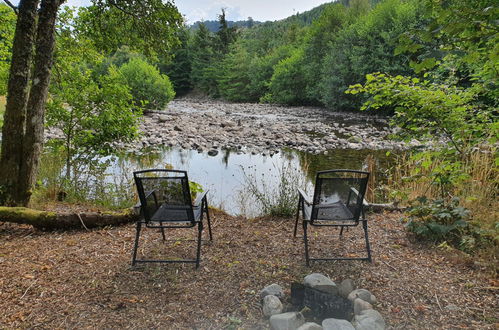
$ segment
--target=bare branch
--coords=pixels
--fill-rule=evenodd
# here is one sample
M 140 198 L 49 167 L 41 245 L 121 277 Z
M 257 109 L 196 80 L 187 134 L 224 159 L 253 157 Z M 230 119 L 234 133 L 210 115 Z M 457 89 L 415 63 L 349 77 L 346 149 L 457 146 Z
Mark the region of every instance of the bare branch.
M 16 15 L 18 14 L 18 8 L 12 4 L 9 0 L 4 0 L 5 3 L 11 8 L 12 8 Z

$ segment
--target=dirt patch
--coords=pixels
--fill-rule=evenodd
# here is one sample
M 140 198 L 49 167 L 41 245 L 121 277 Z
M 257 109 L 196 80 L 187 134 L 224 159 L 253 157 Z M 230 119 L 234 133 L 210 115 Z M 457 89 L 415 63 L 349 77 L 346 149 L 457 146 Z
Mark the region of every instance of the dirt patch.
M 129 265 L 135 229 L 133 225 L 84 231 L 56 232 L 40 232 L 28 226 L 0 223 L 0 328 L 149 328 L 178 329 L 266 329 L 268 325 L 261 312 L 258 292 L 263 286 L 276 282 L 289 290 L 291 283 L 312 272 L 320 272 L 336 280 L 352 277 L 357 287 L 369 288 L 377 297 L 380 303 L 376 308 L 385 318 L 390 328 L 399 329 L 471 328 L 494 329 L 497 325 L 497 282 L 464 257 L 420 244 L 409 238 L 399 222 L 399 213 L 370 215 L 370 231 L 374 259 L 373 263 L 354 261 L 315 263 L 309 269 L 304 265 L 302 237 L 292 238 L 293 219 L 247 219 L 213 212 L 214 242 L 203 242 L 201 267 L 197 270 L 190 264 L 147 265 L 133 270 Z M 140 251 L 149 256 L 194 256 L 194 230 L 181 230 L 171 233 L 167 242 L 162 242 L 159 231 L 145 230 Z M 347 249 L 349 255 L 362 253 L 362 230 L 357 228 L 346 233 L 343 240 L 338 240 L 338 232 L 322 228 L 313 232 L 312 256 Z

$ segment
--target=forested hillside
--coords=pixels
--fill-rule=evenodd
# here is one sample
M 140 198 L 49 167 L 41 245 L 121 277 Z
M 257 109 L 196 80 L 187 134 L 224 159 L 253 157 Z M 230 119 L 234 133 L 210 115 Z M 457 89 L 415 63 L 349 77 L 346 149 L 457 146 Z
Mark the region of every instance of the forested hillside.
M 423 20 L 423 9 L 420 1 L 389 0 L 384 2 L 364 0 L 351 0 L 324 4 L 307 12 L 297 14 L 283 20 L 255 25 L 251 28 L 233 29 L 223 20 L 219 20 L 219 30 L 213 34 L 207 26 L 200 23 L 197 29 L 184 31 L 182 45 L 167 70 L 179 94 L 194 88 L 211 96 L 238 102 L 268 102 L 294 105 L 303 104 L 323 105 L 334 110 L 354 110 L 359 108 L 364 100 L 344 93 L 350 84 L 365 82 L 365 74 L 378 71 L 394 74 L 407 74 L 411 72 L 406 54 L 394 54 L 400 34 L 421 24 Z M 224 34 L 230 35 L 229 39 L 221 40 Z

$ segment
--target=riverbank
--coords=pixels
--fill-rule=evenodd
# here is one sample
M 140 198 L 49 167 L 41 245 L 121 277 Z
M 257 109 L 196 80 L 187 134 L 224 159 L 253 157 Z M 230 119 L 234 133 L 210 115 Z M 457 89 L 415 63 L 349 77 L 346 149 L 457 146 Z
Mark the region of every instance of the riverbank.
M 196 271 L 191 264 L 158 266 L 152 265 L 131 269 L 129 263 L 135 230 L 133 224 L 87 231 L 41 232 L 28 226 L 0 223 L 0 242 L 2 246 L 0 260 L 0 328 L 101 328 L 238 329 L 265 329 L 268 325 L 261 312 L 258 291 L 267 284 L 277 283 L 289 290 L 291 283 L 312 272 L 320 272 L 336 280 L 351 278 L 357 287 L 367 288 L 377 296 L 379 303 L 376 309 L 383 315 L 390 329 L 449 329 L 454 328 L 494 329 L 497 318 L 497 282 L 476 264 L 462 254 L 421 244 L 409 237 L 399 221 L 400 213 L 369 214 L 373 262 L 349 261 L 331 263 L 313 263 L 309 269 L 304 263 L 302 238 L 292 238 L 293 219 L 281 219 L 232 217 L 220 212 L 213 211 L 214 242 L 203 242 L 201 267 Z M 349 253 L 356 253 L 362 239 L 360 227 L 346 232 L 344 244 L 338 244 L 338 234 L 327 230 L 316 231 L 312 253 L 348 248 Z M 184 239 L 194 237 L 194 230 L 175 232 L 167 245 L 169 255 L 191 255 L 194 250 L 193 242 Z M 160 232 L 146 230 L 142 242 L 150 248 L 139 252 L 152 253 L 163 250 Z
M 176 99 L 170 103 L 165 111 L 151 111 L 145 113 L 140 127 L 141 135 L 140 139 L 129 145 L 117 143 L 115 147 L 138 153 L 145 147 L 160 148 L 167 146 L 216 153 L 223 149 L 238 150 L 245 153 L 268 155 L 278 153 L 280 149 L 286 148 L 313 153 L 326 153 L 330 150 L 342 149 L 396 150 L 420 145 L 419 141 L 413 141 L 409 144 L 388 139 L 388 136 L 394 132 L 388 125 L 388 119 L 384 117 L 369 116 L 362 113 L 338 113 L 315 107 L 289 107 L 266 104 L 231 103 L 215 100 L 193 97 Z M 62 138 L 61 134 L 52 128 L 47 131 L 47 138 Z

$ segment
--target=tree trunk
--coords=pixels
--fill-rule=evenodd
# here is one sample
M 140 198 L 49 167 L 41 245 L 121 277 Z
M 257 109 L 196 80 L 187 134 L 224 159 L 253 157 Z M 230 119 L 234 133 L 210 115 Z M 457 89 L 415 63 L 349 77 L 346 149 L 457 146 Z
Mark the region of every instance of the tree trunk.
M 16 201 L 21 205 L 27 206 L 31 195 L 31 190 L 35 182 L 38 170 L 39 160 L 43 149 L 45 105 L 49 87 L 55 41 L 55 26 L 60 0 L 42 0 L 39 18 L 36 45 L 36 50 L 34 71 L 27 109 L 27 116 L 26 129 L 23 144 L 23 161 L 20 168 L 17 188 Z
M 0 160 L 0 200 L 1 204 L 17 204 L 15 192 L 19 175 L 20 168 L 23 161 L 23 142 L 26 120 L 26 107 L 28 103 L 30 71 L 32 61 L 36 27 L 37 15 L 37 11 L 39 0 L 21 0 L 19 4 L 18 16 L 13 44 L 11 65 L 8 86 L 7 101 L 2 132 L 2 140 Z
M 121 212 L 107 213 L 59 213 L 42 211 L 21 207 L 0 207 L 0 217 L 1 221 L 22 224 L 28 224 L 33 226 L 38 229 L 48 230 L 61 229 L 84 229 L 134 222 L 140 217 L 131 210 L 126 210 Z

